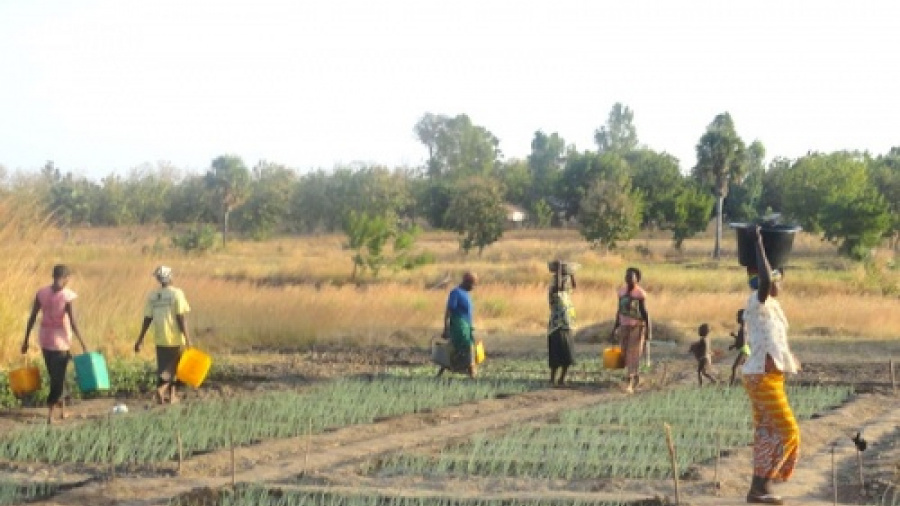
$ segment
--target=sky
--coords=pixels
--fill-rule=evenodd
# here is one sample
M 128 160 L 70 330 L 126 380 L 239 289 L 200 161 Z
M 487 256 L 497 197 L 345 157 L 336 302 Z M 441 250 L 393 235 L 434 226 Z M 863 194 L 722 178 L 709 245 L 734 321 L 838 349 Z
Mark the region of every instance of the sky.
M 250 168 L 262 159 L 303 171 L 356 163 L 420 167 L 428 153 L 412 131 L 424 113 L 466 115 L 498 137 L 505 160 L 527 157 L 535 131 L 556 132 L 579 150 L 596 149 L 593 136 L 617 101 L 631 108 L 640 144 L 677 156 L 685 173 L 696 163 L 695 145 L 717 113 L 730 112 L 739 135 L 748 143 L 759 139 L 766 147 L 768 156 L 799 157 L 810 151 L 867 150 L 877 156 L 900 144 L 900 30 L 896 29 L 900 4 L 891 1 L 721 0 L 453 0 L 242 0 L 82 0 L 78 1 L 0 0 L 0 163 L 9 173 L 36 171 L 50 159 L 62 170 L 96 179 L 149 163 L 165 162 L 189 172 L 204 171 L 219 154 L 238 154 Z

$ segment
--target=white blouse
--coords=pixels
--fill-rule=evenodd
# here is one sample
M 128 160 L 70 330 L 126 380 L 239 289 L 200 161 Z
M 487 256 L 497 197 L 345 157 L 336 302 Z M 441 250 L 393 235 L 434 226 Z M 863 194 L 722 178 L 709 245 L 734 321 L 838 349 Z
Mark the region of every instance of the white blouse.
M 747 343 L 750 347 L 751 353 L 742 370 L 744 374 L 760 374 L 765 373 L 766 354 L 771 356 L 776 367 L 781 371 L 787 373 L 795 373 L 799 371 L 799 367 L 790 349 L 787 338 L 788 323 L 779 303 L 774 297 L 768 297 L 764 303 L 759 302 L 757 291 L 753 291 L 748 299 L 744 314 L 746 329 Z

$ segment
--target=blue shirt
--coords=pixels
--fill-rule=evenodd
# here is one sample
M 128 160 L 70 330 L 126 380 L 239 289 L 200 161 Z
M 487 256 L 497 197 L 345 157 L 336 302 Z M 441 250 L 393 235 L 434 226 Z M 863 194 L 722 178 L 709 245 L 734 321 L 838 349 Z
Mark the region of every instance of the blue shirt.
M 469 293 L 461 287 L 459 285 L 449 293 L 447 304 L 447 309 L 450 313 L 450 314 L 461 318 L 467 321 L 471 326 L 473 318 L 473 306 L 471 297 Z

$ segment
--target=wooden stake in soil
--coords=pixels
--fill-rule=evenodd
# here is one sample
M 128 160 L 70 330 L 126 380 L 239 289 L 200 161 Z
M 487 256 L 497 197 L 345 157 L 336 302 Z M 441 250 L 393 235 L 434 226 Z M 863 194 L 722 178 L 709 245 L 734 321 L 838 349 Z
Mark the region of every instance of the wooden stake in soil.
M 680 505 L 679 477 L 676 451 L 671 432 L 671 428 L 668 423 L 664 423 L 664 427 L 667 445 L 670 456 L 670 459 L 673 472 L 675 492 L 675 502 L 676 506 Z
M 832 444 L 831 451 L 831 460 L 832 476 L 833 498 L 833 505 L 837 506 L 838 502 L 838 493 L 837 472 L 835 464 L 835 448 L 836 444 Z
M 858 474 L 860 486 L 860 491 L 863 495 L 865 491 L 865 485 L 864 481 L 862 460 L 861 456 L 862 452 L 857 447 L 856 452 L 858 468 Z
M 233 433 L 229 431 L 230 454 L 231 456 L 231 485 L 233 491 L 236 485 L 236 470 L 235 447 L 234 442 Z
M 304 473 L 308 473 L 309 469 L 309 458 L 311 441 L 312 433 L 312 420 L 311 417 L 308 421 L 308 428 L 306 444 L 306 448 L 304 462 Z
M 895 396 L 897 393 L 896 381 L 895 374 L 894 361 L 890 359 L 889 364 L 890 377 L 892 392 Z
M 183 460 L 183 442 L 181 434 L 180 429 L 176 431 L 177 457 L 177 472 L 180 474 L 182 470 Z
M 719 494 L 720 487 L 719 478 L 719 469 L 721 452 L 720 437 L 720 432 L 717 431 L 715 440 L 716 442 L 716 454 L 714 474 L 714 493 L 717 497 Z
M 110 482 L 114 482 L 115 478 L 114 448 L 114 435 L 113 428 L 112 415 L 111 411 L 108 415 L 108 426 L 109 444 L 108 448 L 109 452 L 108 459 L 109 457 L 109 474 Z

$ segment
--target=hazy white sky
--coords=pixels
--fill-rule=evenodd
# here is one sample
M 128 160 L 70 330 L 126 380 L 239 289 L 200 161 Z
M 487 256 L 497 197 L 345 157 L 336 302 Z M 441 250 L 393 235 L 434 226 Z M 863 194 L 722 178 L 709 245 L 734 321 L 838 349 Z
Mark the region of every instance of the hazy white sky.
M 62 1 L 0 0 L 0 164 L 10 170 L 34 171 L 51 159 L 62 169 L 96 178 L 162 159 L 189 170 L 203 170 L 219 154 L 238 154 L 250 167 L 262 158 L 303 170 L 359 161 L 393 166 L 422 164 L 427 150 L 413 137 L 413 125 L 426 112 L 450 115 L 465 113 L 499 137 L 506 158 L 527 156 L 534 131 L 556 132 L 580 150 L 594 149 L 593 135 L 617 100 L 633 109 L 640 142 L 679 157 L 684 171 L 695 164 L 694 145 L 717 113 L 729 111 L 744 141 L 761 140 L 771 156 L 799 157 L 809 150 L 865 149 L 878 154 L 900 144 L 900 31 L 897 27 L 900 4 L 889 1 L 779 1 L 667 0 L 652 1 L 546 0 L 350 0 L 154 1 L 103 0 Z

